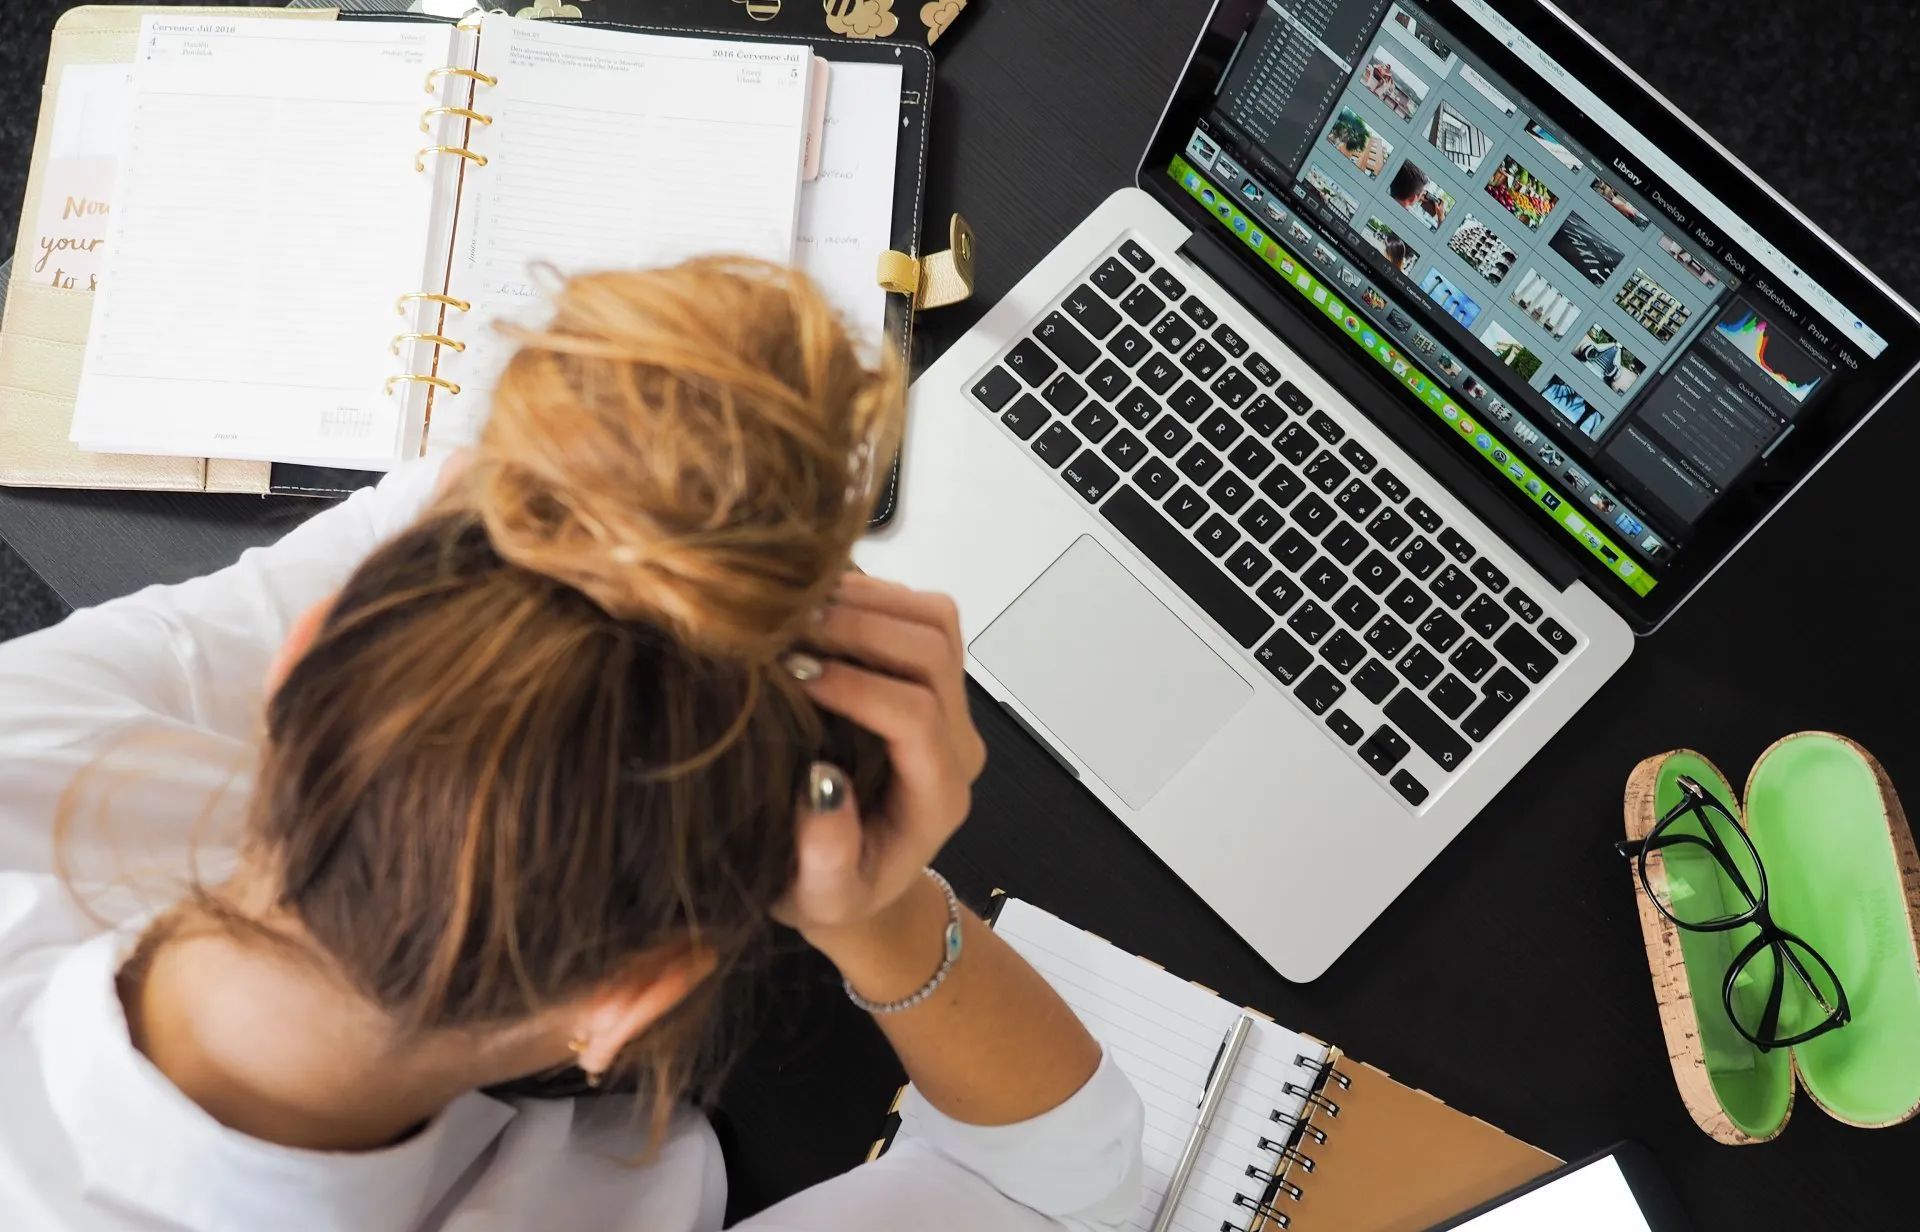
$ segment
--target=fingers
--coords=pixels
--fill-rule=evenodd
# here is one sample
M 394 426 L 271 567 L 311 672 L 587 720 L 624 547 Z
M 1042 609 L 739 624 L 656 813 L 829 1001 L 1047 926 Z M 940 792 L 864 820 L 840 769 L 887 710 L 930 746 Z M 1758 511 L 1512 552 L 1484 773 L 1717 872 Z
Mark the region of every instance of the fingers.
M 947 595 L 918 591 L 864 575 L 846 576 L 834 602 L 823 613 L 816 637 L 821 649 L 932 687 L 944 708 L 960 760 L 966 765 L 969 782 L 984 768 L 985 747 L 973 725 L 966 692 L 964 646 L 956 605 Z
M 894 776 L 888 811 L 898 823 L 941 841 L 956 829 L 965 816 L 972 780 L 977 775 L 974 748 L 979 739 L 969 726 L 961 741 L 954 740 L 943 703 L 930 687 L 836 660 L 825 663 L 821 676 L 801 686 L 817 704 L 843 716 L 883 739 Z
M 844 914 L 857 908 L 864 895 L 863 858 L 865 839 L 858 806 L 843 772 L 822 761 L 811 766 L 804 799 L 798 805 L 795 821 L 796 876 L 793 884 L 774 909 L 774 917 L 791 926 L 836 924 Z

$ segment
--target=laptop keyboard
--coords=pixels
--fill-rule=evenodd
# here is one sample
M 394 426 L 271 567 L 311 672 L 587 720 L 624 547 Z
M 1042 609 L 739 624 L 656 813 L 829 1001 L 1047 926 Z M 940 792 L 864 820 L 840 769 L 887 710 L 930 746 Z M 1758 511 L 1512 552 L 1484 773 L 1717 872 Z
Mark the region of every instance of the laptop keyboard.
M 1232 638 L 1329 734 L 1418 810 L 1578 646 L 1579 638 L 1518 587 L 1459 530 L 1351 437 L 1340 410 L 1319 406 L 1133 238 L 1109 252 L 972 385 L 972 397 Z

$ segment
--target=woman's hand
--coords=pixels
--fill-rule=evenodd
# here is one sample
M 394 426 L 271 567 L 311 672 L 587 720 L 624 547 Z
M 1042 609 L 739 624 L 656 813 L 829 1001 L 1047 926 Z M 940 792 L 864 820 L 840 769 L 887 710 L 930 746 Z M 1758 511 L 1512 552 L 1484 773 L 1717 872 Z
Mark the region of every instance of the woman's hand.
M 891 763 L 891 782 L 885 800 L 864 803 L 851 798 L 850 780 L 838 767 L 816 764 L 797 822 L 798 869 L 794 884 L 774 908 L 775 917 L 820 945 L 837 934 L 875 921 L 923 881 L 921 872 L 968 815 L 972 785 L 985 766 L 985 746 L 971 720 L 965 689 L 964 648 L 952 600 L 849 572 L 813 638 L 827 657 L 794 656 L 788 664 L 812 700 L 884 739 Z

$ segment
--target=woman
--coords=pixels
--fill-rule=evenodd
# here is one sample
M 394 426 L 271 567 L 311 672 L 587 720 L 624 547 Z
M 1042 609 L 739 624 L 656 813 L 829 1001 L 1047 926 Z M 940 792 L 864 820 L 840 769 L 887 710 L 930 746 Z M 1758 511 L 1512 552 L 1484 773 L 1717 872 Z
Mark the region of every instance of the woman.
M 684 1098 L 719 1060 L 722 995 L 784 923 L 837 965 L 854 1000 L 874 1013 L 915 1084 L 916 1138 L 741 1225 L 755 1230 L 1110 1228 L 1138 1206 L 1140 1105 L 1122 1075 L 1040 977 L 922 870 L 963 818 L 984 751 L 966 713 L 960 636 L 950 602 L 845 572 L 903 411 L 897 379 L 863 365 L 828 308 L 805 280 L 762 266 L 707 260 L 664 272 L 574 278 L 502 376 L 487 434 L 469 464 L 407 468 L 216 575 L 112 602 L 0 648 L 0 1200 L 6 1229 L 496 1229 L 551 1226 L 681 1232 L 719 1228 L 725 1189 L 715 1137 Z M 541 1101 L 486 1093 L 563 1072 L 644 1094 Z M 171 901 L 139 903 L 128 889 L 156 870 L 175 873 Z

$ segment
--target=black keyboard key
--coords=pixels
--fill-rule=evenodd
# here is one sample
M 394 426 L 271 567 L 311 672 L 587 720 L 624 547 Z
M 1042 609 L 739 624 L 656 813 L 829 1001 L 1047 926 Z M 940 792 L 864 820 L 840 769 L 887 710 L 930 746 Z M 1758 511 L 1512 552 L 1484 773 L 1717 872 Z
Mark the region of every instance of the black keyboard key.
M 1272 547 L 1271 552 L 1277 562 L 1295 574 L 1315 557 L 1313 544 L 1298 529 L 1289 528 Z
M 1440 547 L 1459 562 L 1465 563 L 1473 559 L 1476 550 L 1450 526 L 1441 530 L 1438 537 Z
M 1101 514 L 1126 538 L 1242 647 L 1253 647 L 1274 625 L 1275 619 L 1232 581 L 1230 577 L 1134 489 L 1122 486 L 1100 508 Z
M 1115 404 L 1115 410 L 1138 431 L 1145 431 L 1160 413 L 1161 408 L 1147 391 L 1135 386 L 1127 391 Z
M 1425 787 L 1407 771 L 1399 770 L 1391 777 L 1390 782 L 1393 788 L 1413 806 L 1418 807 L 1427 799 L 1429 793 Z
M 1135 323 L 1144 326 L 1165 311 L 1166 301 L 1145 285 L 1140 285 L 1131 290 L 1121 303 L 1121 310 Z
M 1097 444 L 1104 440 L 1119 424 L 1114 413 L 1096 402 L 1089 402 L 1073 419 L 1074 425 L 1089 442 Z
M 1457 720 L 1470 709 L 1477 696 L 1472 688 L 1458 676 L 1449 673 L 1427 694 L 1434 707 L 1451 719 Z
M 1351 518 L 1358 522 L 1365 522 L 1380 505 L 1382 499 L 1372 488 L 1365 486 L 1362 480 L 1356 478 L 1349 482 L 1336 498 L 1335 503 Z
M 1448 723 L 1414 692 L 1402 689 L 1384 708 L 1385 714 L 1416 746 L 1445 771 L 1452 772 L 1463 763 L 1471 747 Z
M 1485 741 L 1514 710 L 1530 691 L 1528 686 L 1508 668 L 1500 667 L 1482 688 L 1480 702 L 1461 723 L 1462 730 L 1474 741 Z
M 1351 678 L 1355 689 L 1376 705 L 1382 704 L 1398 682 L 1391 669 L 1378 659 L 1369 659 Z
M 1172 416 L 1163 414 L 1157 423 L 1148 431 L 1147 440 L 1155 449 L 1168 458 L 1176 457 L 1192 440 L 1192 433 Z
M 1214 337 L 1222 349 L 1235 358 L 1245 355 L 1249 348 L 1249 343 L 1227 324 L 1221 324 L 1214 332 Z
M 1562 655 L 1569 653 L 1576 645 L 1574 636 L 1555 620 L 1548 618 L 1540 623 L 1537 632 L 1549 648 Z
M 1313 408 L 1311 401 L 1292 381 L 1282 382 L 1277 392 L 1281 399 L 1294 413 L 1304 415 L 1309 413 Z
M 1146 457 L 1146 445 L 1130 431 L 1123 428 L 1106 441 L 1101 450 L 1102 454 L 1122 472 L 1129 472 Z
M 1057 411 L 1063 414 L 1071 413 L 1088 397 L 1087 390 L 1071 376 L 1063 372 L 1056 375 L 1042 391 L 1042 396 Z
M 1249 480 L 1258 480 L 1273 462 L 1276 456 L 1255 437 L 1247 436 L 1228 455 L 1228 461 L 1241 475 Z
M 1487 590 L 1496 595 L 1504 591 L 1509 584 L 1508 577 L 1485 557 L 1472 564 L 1471 573 Z
M 1366 652 L 1361 643 L 1345 630 L 1337 630 L 1320 645 L 1320 655 L 1340 675 L 1345 676 L 1366 660 Z
M 1324 715 L 1346 691 L 1346 685 L 1325 666 L 1317 666 L 1295 689 L 1295 695 L 1316 715 Z
M 1170 464 L 1158 458 L 1149 457 L 1132 476 L 1133 482 L 1153 500 L 1159 500 L 1177 483 L 1177 476 Z
M 1178 299 L 1186 294 L 1186 288 L 1172 273 L 1163 268 L 1158 268 L 1149 276 L 1153 286 L 1170 299 Z
M 1266 556 L 1253 543 L 1242 543 L 1227 560 L 1228 569 L 1243 585 L 1254 586 L 1274 568 Z
M 1363 734 L 1363 730 L 1358 723 L 1339 709 L 1334 709 L 1327 716 L 1327 724 L 1338 739 L 1350 746 L 1356 743 Z
M 1334 604 L 1333 610 L 1351 629 L 1362 630 L 1380 611 L 1380 604 L 1360 587 L 1350 586 Z
M 1431 588 L 1438 598 L 1449 608 L 1457 610 L 1475 594 L 1475 587 L 1466 574 L 1453 565 L 1448 565 L 1430 582 Z
M 1182 455 L 1177 464 L 1177 468 L 1197 485 L 1204 485 L 1212 481 L 1224 467 L 1219 458 L 1200 443 L 1195 443 Z
M 1386 775 L 1403 759 L 1410 748 L 1405 740 L 1390 727 L 1382 726 L 1358 750 L 1363 760 L 1378 773 Z
M 1224 558 L 1240 540 L 1240 534 L 1226 518 L 1217 512 L 1209 515 L 1196 533 L 1196 537 L 1203 549 L 1216 558 Z
M 1364 475 L 1373 471 L 1377 465 L 1377 459 L 1356 441 L 1349 440 L 1340 447 L 1341 456 L 1351 464 L 1357 473 Z
M 1270 437 L 1288 423 L 1284 409 L 1269 396 L 1262 394 L 1257 397 L 1246 407 L 1243 416 L 1250 427 L 1262 437 Z
M 1323 411 L 1316 410 L 1310 414 L 1307 421 L 1310 428 L 1324 440 L 1330 444 L 1337 444 L 1345 437 L 1345 430 L 1335 421 Z
M 1367 526 L 1368 533 L 1388 551 L 1396 550 L 1413 531 L 1409 523 L 1392 508 L 1386 508 L 1379 511 Z
M 1190 423 L 1198 422 L 1212 406 L 1210 398 L 1199 385 L 1190 380 L 1183 382 L 1168 398 L 1168 405 L 1185 420 Z
M 999 412 L 1021 389 L 1021 384 L 1006 368 L 996 365 L 988 371 L 972 389 L 972 396 L 990 411 Z
M 1387 605 L 1399 619 L 1410 625 L 1418 621 L 1431 606 L 1431 600 L 1413 578 L 1402 578 L 1387 599 Z
M 1219 476 L 1208 489 L 1208 493 L 1214 504 L 1230 515 L 1238 514 L 1252 496 L 1251 484 L 1235 473 L 1227 470 Z
M 1305 485 L 1293 471 L 1283 463 L 1273 467 L 1261 480 L 1259 485 L 1261 492 L 1270 498 L 1278 508 L 1284 509 L 1296 499 L 1305 489 Z
M 1425 580 L 1439 567 L 1445 558 L 1441 552 L 1424 536 L 1417 536 L 1399 552 L 1397 559 L 1414 577 Z
M 1331 494 L 1345 482 L 1350 474 L 1350 469 L 1330 451 L 1322 450 L 1304 467 L 1303 476 L 1323 492 Z
M 1217 449 L 1225 453 L 1246 431 L 1236 418 L 1224 410 L 1216 408 L 1200 424 L 1200 435 Z
M 1092 286 L 1084 284 L 1064 296 L 1062 306 L 1094 339 L 1104 338 L 1120 324 L 1120 314 Z
M 1416 631 L 1421 638 L 1436 650 L 1445 653 L 1459 640 L 1464 630 L 1460 624 L 1441 610 L 1436 609 L 1421 621 Z
M 1397 504 L 1405 499 L 1409 494 L 1409 490 L 1401 480 L 1391 472 L 1383 470 L 1373 477 L 1374 485 L 1385 495 L 1390 502 Z
M 1123 328 L 1106 341 L 1106 348 L 1124 367 L 1131 368 L 1153 351 L 1146 337 L 1131 325 Z
M 1312 653 L 1284 630 L 1277 630 L 1255 653 L 1256 660 L 1283 685 L 1292 685 L 1314 662 Z
M 1397 668 L 1415 690 L 1423 690 L 1441 675 L 1444 669 L 1442 662 L 1424 647 L 1416 645 L 1410 648 L 1396 663 Z
M 1510 618 L 1493 597 L 1482 593 L 1474 599 L 1461 614 L 1463 622 L 1481 636 L 1491 638 Z
M 1300 576 L 1310 591 L 1323 600 L 1330 601 L 1348 584 L 1343 572 L 1330 559 L 1319 557 L 1301 571 Z
M 1368 630 L 1364 638 L 1383 658 L 1392 659 L 1400 655 L 1412 639 L 1406 628 L 1390 617 L 1381 617 Z
M 1111 359 L 1105 359 L 1086 376 L 1086 383 L 1093 393 L 1109 403 L 1113 402 L 1129 388 L 1130 382 L 1124 369 Z
M 1110 298 L 1117 298 L 1133 284 L 1136 278 L 1134 271 L 1125 266 L 1115 257 L 1110 256 L 1095 270 L 1091 277 L 1092 283 Z
M 1531 624 L 1540 617 L 1542 610 L 1527 594 L 1515 588 L 1505 596 L 1505 603 L 1522 621 Z
M 1420 529 L 1431 535 L 1437 532 L 1442 527 L 1442 518 L 1421 499 L 1413 498 L 1405 507 L 1407 514 Z
M 1169 516 L 1183 528 L 1192 529 L 1208 511 L 1204 498 L 1190 486 L 1182 485 L 1165 503 L 1165 508 Z
M 1279 369 L 1257 352 L 1246 357 L 1245 362 L 1246 369 L 1264 386 L 1271 387 L 1280 379 Z
M 1297 608 L 1288 622 L 1288 627 L 1294 630 L 1309 645 L 1317 644 L 1334 626 L 1334 619 L 1325 609 L 1312 599 L 1308 599 Z
M 1153 267 L 1153 258 L 1136 241 L 1129 239 L 1120 244 L 1119 254 L 1137 270 L 1144 272 Z
M 1318 441 L 1300 423 L 1289 423 L 1274 439 L 1274 443 L 1281 455 L 1296 465 L 1303 465 L 1318 449 Z
M 1170 357 L 1155 353 L 1135 371 L 1136 377 L 1156 394 L 1164 396 L 1180 378 L 1179 368 Z
M 1187 347 L 1181 356 L 1182 365 L 1202 381 L 1210 380 L 1226 364 L 1226 357 L 1207 338 L 1199 338 Z
M 1043 345 L 1075 373 L 1086 371 L 1099 355 L 1099 347 L 1058 311 L 1052 311 L 1045 316 L 1035 330 L 1035 335 Z
M 1175 312 L 1166 311 L 1151 329 L 1152 336 L 1171 353 L 1181 351 L 1192 341 L 1196 334 L 1195 328 Z
M 1031 338 L 1021 340 L 1009 353 L 1004 363 L 1030 387 L 1039 387 L 1058 367 L 1057 361 Z
M 1239 515 L 1238 523 L 1255 541 L 1263 544 L 1271 540 L 1282 526 L 1281 516 L 1265 500 L 1256 500 Z
M 1217 315 L 1196 296 L 1189 296 L 1182 302 L 1181 309 L 1203 329 L 1211 329 L 1217 321 Z
M 1031 449 L 1050 466 L 1058 469 L 1079 449 L 1079 439 L 1063 422 L 1054 421 L 1032 442 Z
M 1279 615 L 1285 615 L 1304 595 L 1304 589 L 1284 572 L 1276 570 L 1268 575 L 1259 586 L 1256 593 L 1260 601 Z
M 1078 495 L 1091 504 L 1096 504 L 1107 496 L 1119 479 L 1117 473 L 1101 459 L 1093 449 L 1086 449 L 1062 470 L 1062 475 Z
M 1052 416 L 1036 398 L 1029 394 L 1023 396 L 1003 414 L 1002 421 L 1020 439 L 1030 439 Z
M 1512 625 L 1494 643 L 1501 656 L 1518 668 L 1531 681 L 1539 684 L 1553 669 L 1557 660 L 1553 653 L 1541 641 L 1519 625 Z
M 1220 374 L 1210 387 L 1215 395 L 1228 407 L 1237 409 L 1246 403 L 1257 391 L 1257 387 L 1245 373 L 1236 368 L 1229 368 Z
M 1344 565 L 1351 565 L 1366 550 L 1368 542 L 1363 534 L 1354 526 L 1341 522 L 1329 529 L 1321 540 L 1322 548 Z
M 1359 563 L 1355 570 L 1355 575 L 1361 583 L 1377 596 L 1386 593 L 1400 577 L 1400 570 L 1384 555 L 1377 550 L 1369 552 Z
M 1308 534 L 1316 536 L 1335 520 L 1336 516 L 1331 507 L 1317 496 L 1310 493 L 1293 507 L 1292 512 L 1294 519 Z
M 1493 653 L 1477 638 L 1469 638 L 1457 647 L 1449 658 L 1450 664 L 1471 682 L 1479 682 L 1496 663 Z

